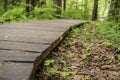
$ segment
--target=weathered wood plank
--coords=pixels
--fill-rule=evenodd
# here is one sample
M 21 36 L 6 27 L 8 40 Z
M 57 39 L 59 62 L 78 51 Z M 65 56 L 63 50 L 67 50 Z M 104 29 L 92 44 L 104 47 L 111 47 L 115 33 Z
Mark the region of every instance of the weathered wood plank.
M 1 49 L 6 50 L 16 50 L 21 51 L 34 52 L 42 52 L 50 46 L 51 45 L 44 44 L 40 44 L 26 43 L 12 42 L 0 41 L 0 49 L 3 50 Z
M 6 63 L 2 62 L 4 63 L 0 63 L 0 80 L 28 80 L 33 67 L 33 64 L 31 63 L 19 63 L 5 62 Z
M 19 35 L 4 34 L 0 34 L 0 41 L 6 41 L 13 42 L 17 42 L 30 43 L 39 43 L 40 44 L 41 43 L 46 44 L 50 44 L 54 41 L 55 41 L 58 36 L 53 35 L 55 36 L 39 36 L 41 37 L 37 36 L 33 36 L 23 35 L 19 34 L 21 35 L 17 34 Z
M 11 30 L 4 30 L 0 29 L 0 34 L 4 34 L 17 35 L 27 35 L 28 36 L 29 35 L 36 36 L 40 37 L 38 36 L 54 36 L 52 35 L 57 36 L 59 36 L 63 33 L 61 32 L 56 32 L 44 31 L 40 31 L 26 30 L 13 30 L 15 29 Z
M 38 25 L 34 24 L 29 25 L 31 24 L 23 24 L 25 25 L 21 24 L 14 24 L 12 25 L 6 24 L 4 25 L 0 25 L 0 29 L 10 29 L 8 30 L 12 29 L 13 31 L 13 29 L 18 30 L 31 30 L 35 31 L 33 30 L 38 31 L 47 31 L 45 30 L 55 32 L 65 31 L 63 30 L 66 29 L 70 27 L 70 25 L 63 25 L 65 26 L 57 25 L 53 26 L 53 24 L 36 24 Z M 54 28 L 54 29 L 53 30 L 53 28 Z
M 0 61 L 6 61 L 10 62 L 8 61 L 22 62 L 34 62 L 36 58 L 36 57 L 41 55 L 41 53 L 37 53 L 29 52 L 22 51 L 8 50 L 0 50 Z

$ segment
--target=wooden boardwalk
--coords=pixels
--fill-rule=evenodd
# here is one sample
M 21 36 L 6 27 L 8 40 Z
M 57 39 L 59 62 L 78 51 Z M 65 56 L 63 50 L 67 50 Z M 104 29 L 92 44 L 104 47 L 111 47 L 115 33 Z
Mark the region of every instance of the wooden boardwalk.
M 63 38 L 70 30 L 73 26 L 78 25 L 84 24 L 85 22 L 86 21 L 72 20 L 46 20 L 48 21 L 32 22 L 22 23 L 8 24 L 0 25 L 0 80 L 32 80 L 34 76 L 34 72 L 41 62 L 50 52 Z

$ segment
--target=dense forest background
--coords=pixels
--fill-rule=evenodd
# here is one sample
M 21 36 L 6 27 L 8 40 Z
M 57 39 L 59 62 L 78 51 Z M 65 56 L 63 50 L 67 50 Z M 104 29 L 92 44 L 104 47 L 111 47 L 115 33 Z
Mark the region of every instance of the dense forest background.
M 98 11 L 97 9 L 98 13 L 97 12 L 98 16 L 98 17 L 103 16 L 107 16 L 107 15 L 109 9 L 110 1 L 108 0 L 98 0 L 100 1 L 96 0 L 1 0 L 0 7 L 0 18 L 3 19 L 10 18 L 11 20 L 16 22 L 17 21 L 24 21 L 33 20 L 50 19 L 58 19 L 56 18 L 63 19 L 76 19 L 87 20 L 91 20 L 93 16 L 94 5 L 97 5 L 93 3 L 95 2 L 96 1 L 98 2 L 97 6 L 98 4 Z

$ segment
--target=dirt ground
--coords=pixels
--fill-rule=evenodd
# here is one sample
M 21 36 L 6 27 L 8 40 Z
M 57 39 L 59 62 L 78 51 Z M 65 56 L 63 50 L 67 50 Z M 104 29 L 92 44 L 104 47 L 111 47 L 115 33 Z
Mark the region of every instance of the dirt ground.
M 88 25 L 90 26 L 83 28 L 79 28 L 73 29 L 73 31 L 59 44 L 57 48 L 54 49 L 41 65 L 36 76 L 36 80 L 120 80 L 120 55 L 119 57 L 120 52 L 116 50 L 108 40 L 103 39 L 96 34 L 95 32 L 96 26 L 92 25 Z M 47 60 L 48 62 L 48 64 L 46 67 L 45 63 Z M 53 62 L 49 62 L 50 60 Z

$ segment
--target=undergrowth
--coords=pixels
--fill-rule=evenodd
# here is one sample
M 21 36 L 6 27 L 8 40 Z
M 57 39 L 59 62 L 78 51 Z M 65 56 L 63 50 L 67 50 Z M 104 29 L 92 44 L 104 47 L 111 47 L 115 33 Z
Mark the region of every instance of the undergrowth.
M 103 25 L 103 23 L 97 23 L 99 22 L 93 23 L 93 22 L 80 27 L 74 28 L 72 30 L 62 43 L 52 52 L 50 54 L 45 60 L 42 65 L 42 66 L 39 67 L 39 72 L 36 77 L 36 80 L 107 80 L 105 79 L 111 80 L 115 80 L 119 79 L 120 74 L 119 76 L 120 71 L 116 71 L 120 69 L 119 65 L 120 63 L 120 53 L 119 55 L 117 51 L 116 53 L 116 49 L 114 45 L 115 45 L 111 39 L 108 39 L 105 34 L 102 34 L 102 31 L 105 29 L 101 29 L 100 25 Z M 100 29 L 102 30 L 99 30 Z
M 101 23 L 96 22 L 98 23 L 93 23 L 96 24 L 97 28 L 96 30 L 96 34 L 100 36 L 104 39 L 106 39 L 110 41 L 108 43 L 106 42 L 107 45 L 111 45 L 112 43 L 112 46 L 116 47 L 119 52 L 120 50 L 120 23 L 113 22 L 107 21 L 105 21 Z

